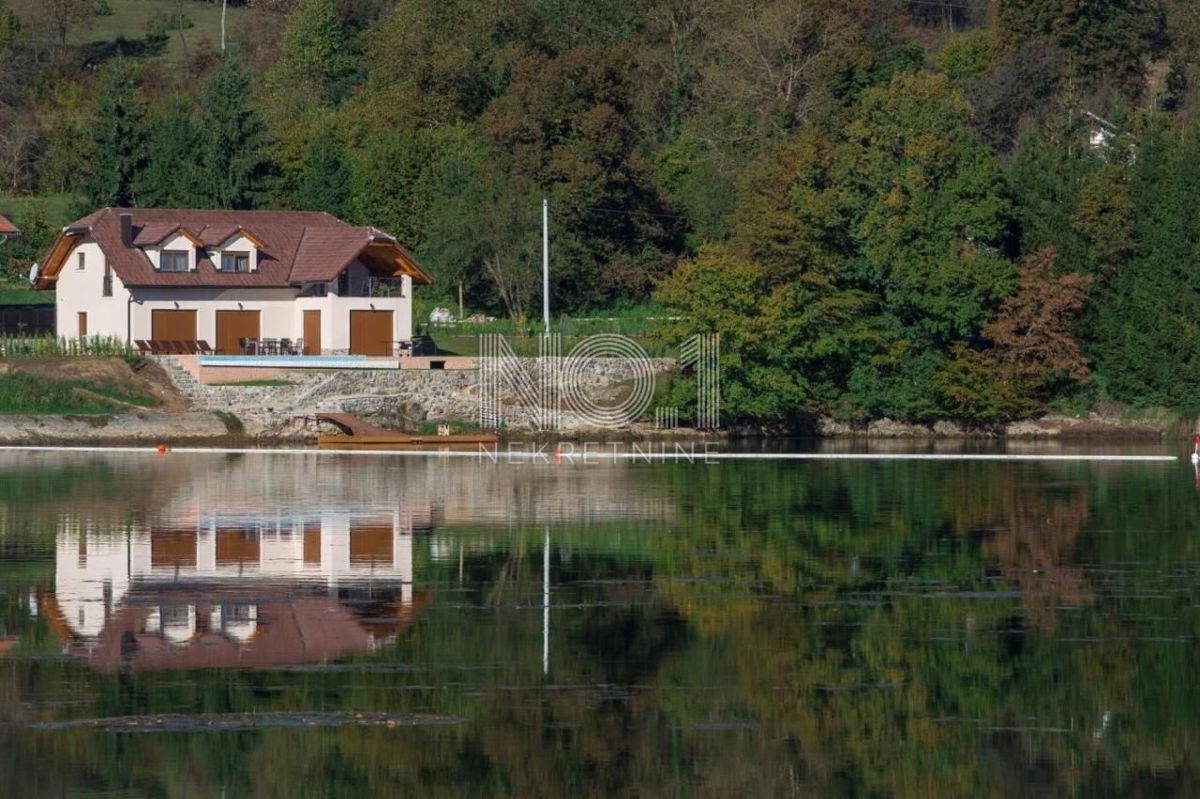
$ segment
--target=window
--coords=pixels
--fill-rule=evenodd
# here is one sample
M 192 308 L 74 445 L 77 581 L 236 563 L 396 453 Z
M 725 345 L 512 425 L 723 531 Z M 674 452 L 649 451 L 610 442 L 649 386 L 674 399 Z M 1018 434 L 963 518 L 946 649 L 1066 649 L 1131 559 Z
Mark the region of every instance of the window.
M 167 251 L 165 250 L 160 253 L 160 271 L 169 272 L 184 272 L 188 271 L 188 255 L 186 251 Z
M 249 254 L 242 252 L 223 252 L 221 256 L 220 270 L 226 272 L 249 272 Z
M 102 296 L 107 297 L 112 297 L 112 272 L 111 267 L 106 260 L 102 284 Z
M 81 271 L 85 269 L 85 253 L 81 251 L 77 253 L 77 269 Z

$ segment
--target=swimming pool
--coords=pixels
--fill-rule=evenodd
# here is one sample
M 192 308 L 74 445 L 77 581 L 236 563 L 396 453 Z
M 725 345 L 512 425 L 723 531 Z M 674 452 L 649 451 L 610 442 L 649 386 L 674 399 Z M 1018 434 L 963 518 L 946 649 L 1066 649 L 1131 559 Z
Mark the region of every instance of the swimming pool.
M 308 356 L 294 355 L 206 355 L 198 357 L 200 366 L 298 368 L 329 369 L 399 369 L 399 361 L 394 358 L 383 358 L 360 355 L 312 355 Z

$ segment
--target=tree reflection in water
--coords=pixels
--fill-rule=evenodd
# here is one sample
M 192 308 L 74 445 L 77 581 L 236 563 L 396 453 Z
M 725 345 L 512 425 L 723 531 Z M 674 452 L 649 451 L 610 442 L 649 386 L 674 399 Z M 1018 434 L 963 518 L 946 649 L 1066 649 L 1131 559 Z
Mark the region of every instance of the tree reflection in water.
M 144 462 L 57 459 L 1 463 L 9 491 L 0 521 L 0 621 L 8 647 L 0 666 L 0 766 L 12 795 L 113 794 L 172 796 L 545 795 L 898 795 L 1158 793 L 1195 783 L 1200 694 L 1189 674 L 1197 652 L 1200 558 L 1192 533 L 1200 520 L 1190 476 L 1170 467 L 976 463 L 754 463 L 476 471 L 460 463 L 207 461 Z M 33 730 L 44 720 L 153 718 L 167 712 L 210 721 L 253 712 L 274 721 L 239 731 L 118 734 L 87 728 Z M 551 525 L 549 671 L 542 675 L 543 530 Z M 131 566 L 69 590 L 82 565 L 123 556 Z M 344 713 L 341 726 L 275 725 L 289 713 Z M 451 723 L 355 724 L 355 713 L 463 721 Z M 150 502 L 138 488 L 165 476 L 174 488 Z

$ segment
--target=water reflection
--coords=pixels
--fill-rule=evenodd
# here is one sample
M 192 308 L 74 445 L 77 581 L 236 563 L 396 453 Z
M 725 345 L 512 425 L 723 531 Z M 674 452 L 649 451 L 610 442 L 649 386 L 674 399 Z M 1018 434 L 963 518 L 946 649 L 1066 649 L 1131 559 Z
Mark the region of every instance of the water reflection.
M 278 510 L 257 514 L 203 511 L 168 526 L 134 522 L 121 534 L 90 525 L 71 515 L 63 517 L 57 534 L 54 589 L 38 593 L 40 611 L 70 653 L 105 671 L 120 669 L 258 668 L 323 661 L 355 652 L 374 651 L 414 621 L 412 514 L 380 507 L 372 511 L 321 510 L 305 514 Z
M 942 463 L 729 463 L 718 467 L 621 464 L 582 468 L 484 466 L 456 461 L 394 461 L 356 458 L 0 456 L 0 649 L 0 795 L 150 796 L 633 795 L 767 796 L 1160 795 L 1183 791 L 1200 781 L 1200 684 L 1190 678 L 1200 651 L 1200 506 L 1189 465 Z

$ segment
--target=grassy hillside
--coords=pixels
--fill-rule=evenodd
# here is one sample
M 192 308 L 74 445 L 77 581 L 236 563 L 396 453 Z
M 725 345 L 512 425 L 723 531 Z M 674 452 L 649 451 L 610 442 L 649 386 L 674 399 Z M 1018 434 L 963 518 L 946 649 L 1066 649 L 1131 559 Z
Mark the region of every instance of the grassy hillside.
M 33 291 L 28 284 L 12 283 L 6 283 L 0 282 L 0 306 L 9 305 L 53 305 L 55 301 L 54 291 Z
M 120 37 L 131 43 L 143 42 L 146 36 L 147 22 L 157 14 L 172 15 L 178 4 L 173 0 L 107 0 L 113 14 L 93 17 L 73 26 L 68 38 L 71 43 L 99 53 L 105 53 L 108 47 Z M 178 31 L 173 29 L 171 35 L 156 55 L 172 63 L 186 62 L 184 43 L 186 39 L 187 53 L 192 53 L 203 37 L 208 36 L 215 46 L 219 47 L 220 35 L 221 6 L 219 2 L 199 2 L 195 0 L 183 0 L 182 5 L 184 16 L 192 22 L 193 26 L 184 30 L 182 40 Z M 43 0 L 9 0 L 8 5 L 18 12 L 25 24 L 34 25 L 36 12 Z M 230 6 L 227 11 L 227 40 L 247 12 L 243 8 Z
M 0 212 L 19 226 L 27 224 L 26 220 L 39 215 L 44 218 L 46 223 L 55 228 L 61 228 L 73 220 L 73 211 L 78 198 L 66 193 L 29 196 L 10 196 L 0 195 Z
M 128 389 L 112 381 L 94 382 L 76 379 L 58 379 L 43 375 L 20 372 L 0 373 L 0 414 L 20 414 L 115 413 L 124 411 L 131 407 L 154 407 L 160 403 L 152 396 Z

